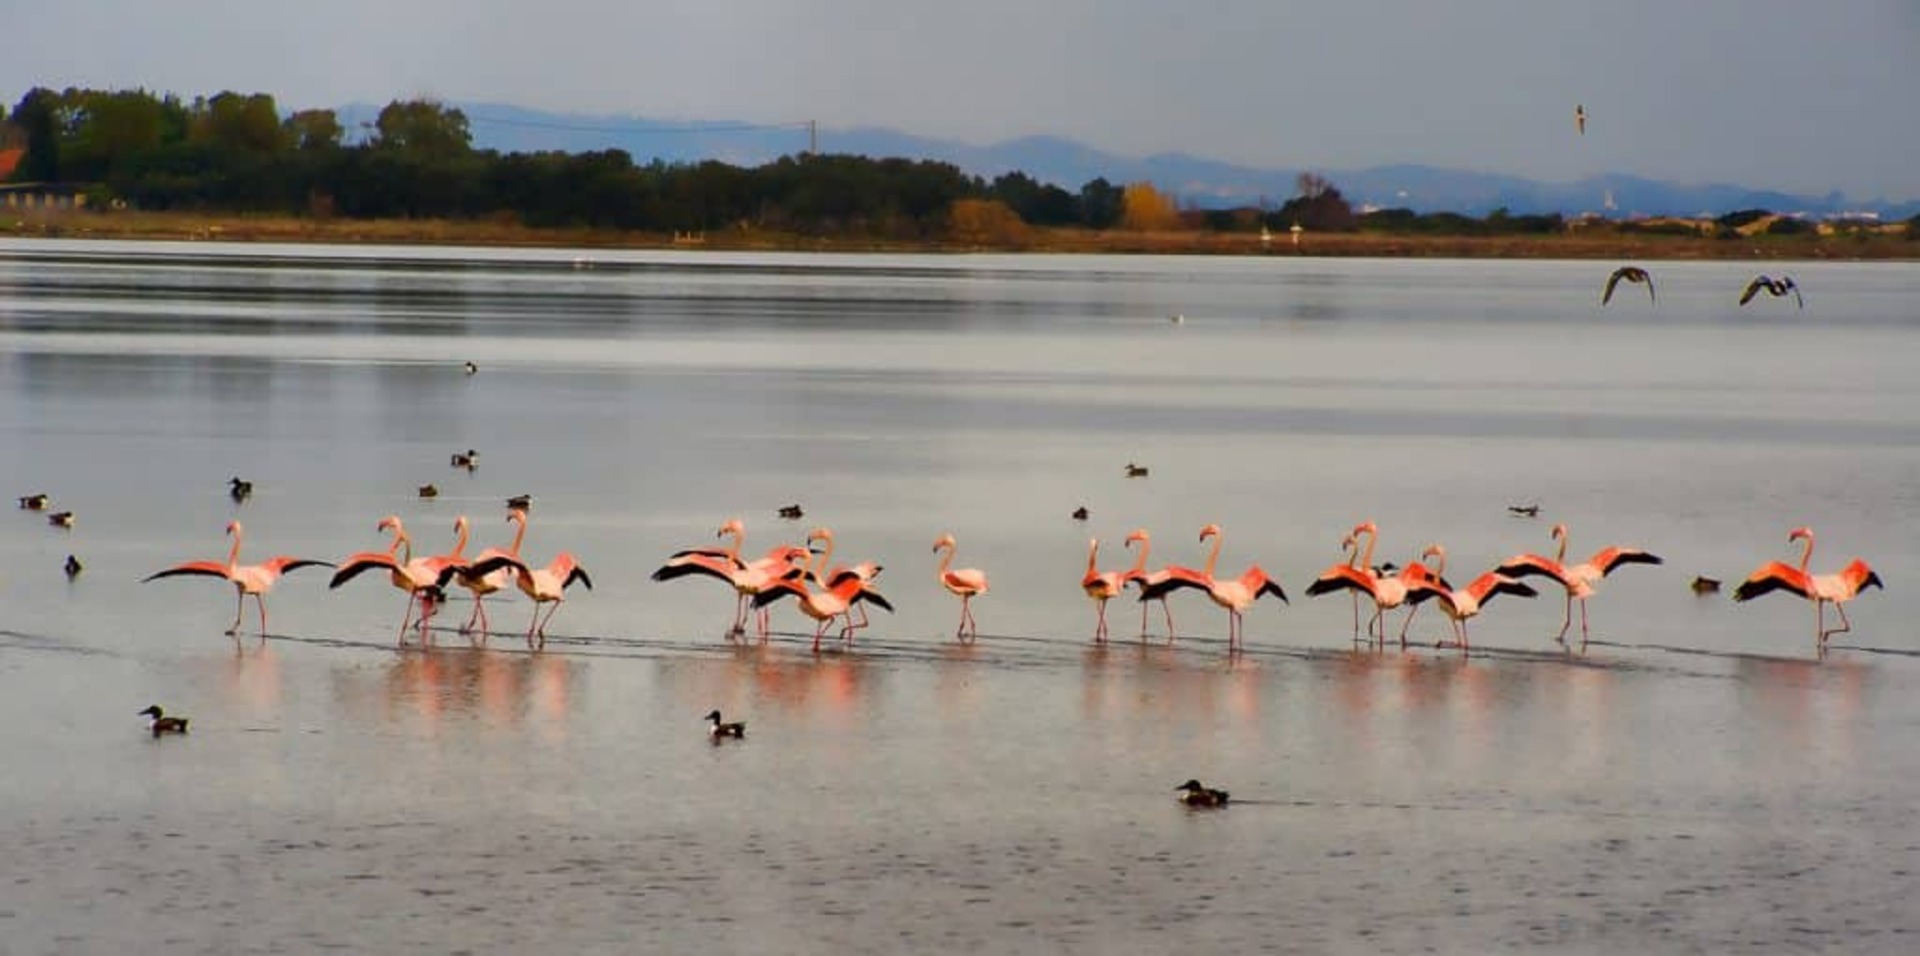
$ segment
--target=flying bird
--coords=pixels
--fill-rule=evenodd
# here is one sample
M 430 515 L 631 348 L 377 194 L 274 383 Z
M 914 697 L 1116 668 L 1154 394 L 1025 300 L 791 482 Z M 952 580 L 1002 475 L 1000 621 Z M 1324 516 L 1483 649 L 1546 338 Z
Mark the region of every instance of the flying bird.
M 1583 105 L 1577 103 L 1574 115 L 1578 134 L 1584 136 L 1587 115 Z
M 51 497 L 44 492 L 18 497 L 19 509 L 26 510 L 41 511 L 47 508 Z
M 1651 276 L 1645 269 L 1635 266 L 1623 266 L 1612 273 L 1606 283 L 1603 294 L 1602 302 L 1603 306 L 1609 302 L 1617 284 L 1622 280 L 1635 284 L 1645 284 L 1649 290 L 1650 302 L 1657 301 Z
M 229 495 L 235 503 L 241 503 L 250 498 L 253 492 L 253 483 L 236 476 L 230 479 L 229 488 Z
M 1763 274 L 1754 278 L 1745 288 L 1737 304 L 1744 306 L 1749 303 L 1759 292 L 1764 291 L 1775 297 L 1784 297 L 1788 292 L 1792 292 L 1800 308 L 1804 309 L 1804 301 L 1799 288 L 1791 277 L 1785 276 L 1775 279 L 1767 275 Z

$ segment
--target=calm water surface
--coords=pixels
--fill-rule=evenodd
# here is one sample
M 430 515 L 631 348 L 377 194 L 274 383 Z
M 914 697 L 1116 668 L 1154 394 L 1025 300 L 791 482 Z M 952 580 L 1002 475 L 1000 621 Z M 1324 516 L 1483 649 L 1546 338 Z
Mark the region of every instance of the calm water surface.
M 1657 307 L 1633 288 L 1598 306 L 1608 264 L 1066 257 L 795 256 L 30 242 L 0 246 L 0 494 L 48 493 L 80 517 L 70 532 L 23 511 L 0 520 L 0 934 L 7 952 L 614 951 L 1912 952 L 1920 682 L 1914 589 L 1920 574 L 1920 266 L 1791 263 L 1809 301 L 1733 304 L 1755 265 L 1659 264 Z M 397 512 L 426 550 L 444 550 L 457 514 L 474 519 L 475 548 L 506 543 L 505 496 L 535 496 L 526 554 L 575 553 L 597 587 L 570 593 L 543 652 L 526 651 L 527 601 L 499 600 L 486 648 L 445 632 L 427 650 L 393 640 L 404 598 L 372 574 L 329 592 L 325 570 L 296 572 L 270 596 L 270 638 L 227 639 L 232 591 L 209 579 L 139 580 L 171 562 L 224 555 L 226 521 L 246 521 L 246 554 L 337 558 L 381 545 L 376 519 Z M 1420 648 L 1353 652 L 1349 600 L 1303 594 L 1348 527 L 1370 517 L 1382 526 L 1381 561 L 1444 541 L 1456 581 L 1523 549 L 1550 552 L 1549 524 L 1568 522 L 1575 552 L 1636 543 L 1667 558 L 1608 578 L 1591 607 L 1595 641 L 1583 656 L 1555 646 L 1562 601 L 1502 598 L 1474 625 L 1475 653 L 1433 650 L 1439 620 L 1414 625 Z M 879 559 L 895 607 L 852 647 L 809 653 L 810 622 L 783 605 L 767 644 L 724 639 L 733 596 L 716 581 L 649 582 L 650 571 L 733 516 L 746 520 L 751 553 L 828 523 L 846 560 Z M 1135 604 L 1115 601 L 1112 645 L 1092 644 L 1093 610 L 1076 587 L 1092 535 L 1113 568 L 1128 529 L 1153 529 L 1155 562 L 1202 563 L 1198 527 L 1224 526 L 1223 570 L 1261 564 L 1294 598 L 1252 609 L 1245 654 L 1227 655 L 1224 614 L 1202 599 L 1175 600 L 1181 639 L 1138 642 Z M 1816 660 L 1811 607 L 1786 595 L 1742 605 L 1688 589 L 1697 573 L 1735 581 L 1765 560 L 1796 560 L 1785 533 L 1801 523 L 1818 530 L 1817 569 L 1864 555 L 1889 585 L 1849 605 L 1854 629 Z M 944 531 L 993 579 L 973 646 L 952 642 L 958 603 L 935 584 L 930 543 Z M 1190 776 L 1233 790 L 1226 812 L 1185 812 L 1170 788 Z M 156 701 L 194 719 L 191 737 L 148 740 L 134 711 Z M 711 747 L 699 716 L 716 707 L 751 726 L 744 743 Z M 236 474 L 258 489 L 238 507 L 224 493 Z M 467 447 L 483 453 L 471 474 L 446 462 Z

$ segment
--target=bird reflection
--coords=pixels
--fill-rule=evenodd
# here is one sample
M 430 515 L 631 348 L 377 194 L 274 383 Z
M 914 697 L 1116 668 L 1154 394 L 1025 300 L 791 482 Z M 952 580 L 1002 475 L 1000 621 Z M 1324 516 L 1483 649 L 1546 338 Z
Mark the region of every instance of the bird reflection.
M 574 664 L 561 657 L 505 653 L 479 648 L 451 647 L 401 654 L 384 670 L 383 708 L 387 718 L 418 717 L 436 728 L 444 720 L 476 717 L 490 724 L 506 725 L 533 719 L 548 733 L 562 733 L 572 714 L 572 689 Z

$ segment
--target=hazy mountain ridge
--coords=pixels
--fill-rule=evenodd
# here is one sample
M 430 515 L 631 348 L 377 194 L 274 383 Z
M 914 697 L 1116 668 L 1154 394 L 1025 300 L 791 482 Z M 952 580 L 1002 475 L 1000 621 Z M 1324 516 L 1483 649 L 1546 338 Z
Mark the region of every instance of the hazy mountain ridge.
M 1852 199 L 1836 191 L 1818 197 L 1723 183 L 1677 183 L 1614 172 L 1570 182 L 1547 182 L 1512 175 L 1411 164 L 1392 164 L 1355 169 L 1315 171 L 1329 178 L 1356 205 L 1411 208 L 1421 212 L 1449 211 L 1478 216 L 1505 206 L 1512 214 L 1713 215 L 1751 207 L 1819 216 L 1866 212 L 1892 221 L 1920 214 L 1920 200 Z M 1117 184 L 1145 179 L 1200 207 L 1280 204 L 1294 195 L 1297 168 L 1254 168 L 1178 152 L 1133 157 L 1109 153 L 1060 136 L 1035 135 L 984 145 L 920 136 L 884 128 L 818 129 L 820 151 L 950 162 L 969 173 L 989 178 L 1014 170 L 1073 191 L 1097 177 Z M 502 104 L 455 102 L 468 115 L 476 146 L 508 152 L 624 149 L 639 163 L 719 160 L 740 165 L 755 165 L 809 148 L 809 131 L 804 123 L 772 126 L 723 121 L 661 120 L 606 114 L 555 113 Z M 337 111 L 349 131 L 365 131 L 380 107 L 354 103 Z

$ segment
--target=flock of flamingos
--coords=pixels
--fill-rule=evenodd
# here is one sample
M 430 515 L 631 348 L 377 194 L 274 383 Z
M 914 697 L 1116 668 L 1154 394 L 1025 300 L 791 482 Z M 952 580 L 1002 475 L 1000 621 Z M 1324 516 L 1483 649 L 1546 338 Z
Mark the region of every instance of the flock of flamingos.
M 225 561 L 193 560 L 162 569 L 144 580 L 193 575 L 226 579 L 237 591 L 236 617 L 227 634 L 239 634 L 247 596 L 256 598 L 262 635 L 267 634 L 265 595 L 284 573 L 308 566 L 333 567 L 332 588 L 377 568 L 408 598 L 398 636 L 403 643 L 411 626 L 426 643 L 428 622 L 456 583 L 472 595 L 472 612 L 460 632 L 484 637 L 489 631 L 485 598 L 514 585 L 535 605 L 526 636 L 530 648 L 544 645 L 546 627 L 574 582 L 591 589 L 591 579 L 572 554 L 562 551 L 543 566 L 530 565 L 519 555 L 529 519 L 523 507 L 509 507 L 508 520 L 518 526 L 511 545 L 466 556 L 470 528 L 465 515 L 455 520 L 456 544 L 448 553 L 415 557 L 411 538 L 397 515 L 380 519 L 377 529 L 392 536 L 386 550 L 355 553 L 338 562 L 278 556 L 257 564 L 239 564 L 243 527 L 235 520 L 226 527 L 232 543 Z M 1564 644 L 1578 600 L 1583 651 L 1588 637 L 1587 603 L 1605 577 L 1627 564 L 1662 564 L 1660 557 L 1637 547 L 1607 546 L 1578 563 L 1568 563 L 1566 525 L 1554 524 L 1555 556 L 1519 553 L 1457 588 L 1446 577 L 1446 550 L 1434 543 L 1406 567 L 1373 564 L 1379 528 L 1370 520 L 1356 525 L 1341 542 L 1348 559 L 1322 570 L 1305 590 L 1312 597 L 1346 590 L 1353 598 L 1355 643 L 1361 642 L 1361 599 L 1373 605 L 1364 640 L 1376 648 L 1387 643 L 1386 611 L 1409 607 L 1397 639 L 1406 647 L 1408 627 L 1421 605 L 1433 600 L 1451 623 L 1452 639 L 1440 645 L 1469 649 L 1467 625 L 1498 595 L 1538 596 L 1525 577 L 1548 578 L 1565 592 L 1566 614 L 1555 640 Z M 720 579 L 737 598 L 728 637 L 744 633 L 751 606 L 763 641 L 769 633 L 771 605 L 788 597 L 814 622 L 813 651 L 837 619 L 843 643 L 868 624 L 866 604 L 893 610 L 875 585 L 883 570 L 876 562 L 833 565 L 834 537 L 828 528 L 814 528 L 800 544 L 777 545 L 756 560 L 742 558 L 745 527 L 738 519 L 723 523 L 716 537 L 729 539 L 723 547 L 694 547 L 675 553 L 651 576 L 656 582 L 696 576 Z M 1288 598 L 1280 583 L 1255 564 L 1234 577 L 1215 573 L 1223 539 L 1219 525 L 1209 524 L 1199 532 L 1200 543 L 1214 542 L 1203 568 L 1147 566 L 1152 539 L 1144 528 L 1129 533 L 1124 544 L 1135 556 L 1127 570 L 1099 570 L 1099 539 L 1090 540 L 1081 589 L 1097 606 L 1094 641 L 1107 641 L 1106 604 L 1135 586 L 1142 606 L 1141 639 L 1147 637 L 1149 602 L 1160 602 L 1170 641 L 1176 631 L 1168 599 L 1175 591 L 1196 590 L 1227 611 L 1230 651 L 1240 648 L 1242 615 L 1261 597 Z M 1814 532 L 1801 526 L 1787 536 L 1803 548 L 1798 567 L 1774 560 L 1759 567 L 1734 590 L 1738 602 L 1782 589 L 1812 602 L 1816 609 L 1816 650 L 1823 654 L 1830 635 L 1851 630 L 1843 605 L 1865 588 L 1883 586 L 1875 571 L 1857 557 L 1835 574 L 1810 573 Z M 938 584 L 960 599 L 959 641 L 978 637 L 971 600 L 989 592 L 988 574 L 977 568 L 953 568 L 956 539 L 947 533 L 933 543 Z M 1827 628 L 1824 609 L 1831 603 L 1839 617 L 1838 627 Z M 1696 590 L 1718 587 L 1700 578 Z

